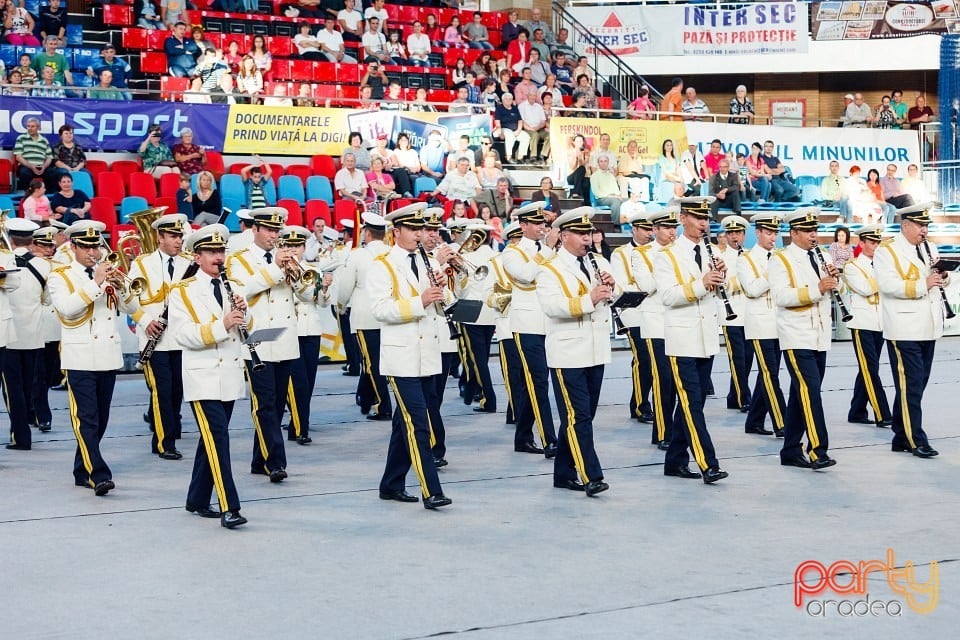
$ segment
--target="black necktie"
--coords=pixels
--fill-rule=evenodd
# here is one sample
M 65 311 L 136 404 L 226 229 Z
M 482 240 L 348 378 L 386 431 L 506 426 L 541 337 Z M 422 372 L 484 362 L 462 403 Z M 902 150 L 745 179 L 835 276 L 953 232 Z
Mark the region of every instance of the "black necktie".
M 93 272 L 94 274 L 94 269 L 91 267 L 86 267 L 85 269 L 86 275 L 87 273 L 88 278 L 92 280 L 94 277 Z
M 168 259 L 167 267 L 167 271 L 170 278 L 172 279 L 174 274 L 174 260 L 172 256 L 171 255 Z
M 416 261 L 416 254 L 410 252 L 409 256 L 410 262 L 410 267 L 415 277 L 419 280 L 419 273 Z
M 223 308 L 223 298 L 221 288 L 221 279 L 215 278 L 211 280 L 213 288 L 213 294 L 217 302 L 221 309 Z
M 264 254 L 264 258 L 267 264 L 271 264 L 273 260 L 272 255 L 271 253 L 267 252 Z
M 583 256 L 578 257 L 579 268 L 587 278 L 588 282 L 590 279 L 590 273 L 585 264 Z
M 807 253 L 810 263 L 817 276 L 820 277 L 820 268 L 819 266 L 813 250 L 809 250 Z
M 536 241 L 537 242 L 535 242 L 538 253 L 541 250 L 542 246 L 540 241 Z
M 702 272 L 702 268 L 701 249 L 699 244 L 694 246 L 694 258 L 698 267 Z
M 926 260 L 923 254 L 919 245 L 916 245 L 916 250 L 918 257 L 922 263 L 926 263 Z
M 769 261 L 772 255 L 772 252 L 768 251 L 766 254 L 766 257 L 768 261 Z

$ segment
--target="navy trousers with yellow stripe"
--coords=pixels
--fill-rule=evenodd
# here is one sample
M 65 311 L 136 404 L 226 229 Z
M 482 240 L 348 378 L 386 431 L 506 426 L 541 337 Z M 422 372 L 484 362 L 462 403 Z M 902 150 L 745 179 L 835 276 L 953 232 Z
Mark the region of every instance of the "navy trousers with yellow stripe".
M 873 408 L 874 421 L 889 420 L 891 416 L 888 400 L 879 375 L 880 359 L 884 343 L 882 332 L 857 329 L 851 329 L 854 348 L 859 367 L 855 382 L 853 395 L 848 413 L 848 420 L 854 421 L 868 419 L 867 410 L 868 405 Z
M 29 422 L 44 423 L 52 423 L 52 414 L 49 404 L 49 388 L 61 384 L 63 378 L 63 374 L 60 368 L 60 358 L 59 354 L 60 342 L 46 342 L 41 356 L 38 360 L 33 382 Z
M 424 385 L 424 396 L 427 406 L 431 450 L 435 458 L 443 458 L 446 452 L 445 441 L 445 427 L 442 415 L 440 411 L 443 403 L 447 382 L 460 358 L 458 352 L 442 352 L 441 357 L 441 372 L 430 377 L 432 385 Z
M 390 414 L 392 409 L 386 377 L 380 374 L 380 329 L 364 330 L 357 329 L 356 334 L 356 341 L 359 347 L 362 358 L 362 371 L 358 384 L 357 392 L 359 396 L 361 407 L 370 407 L 369 412 L 384 415 Z
M 739 409 L 749 405 L 751 401 L 751 391 L 749 385 L 749 375 L 753 362 L 753 351 L 747 348 L 743 326 L 722 326 L 730 368 L 730 385 L 727 397 L 727 409 Z
M 676 403 L 676 390 L 669 358 L 664 354 L 664 338 L 651 338 L 644 341 L 643 349 L 647 352 L 651 367 L 653 379 L 653 402 L 652 406 L 654 418 L 652 429 L 651 444 L 657 444 L 664 441 L 668 442 L 672 439 L 673 425 L 673 419 Z
M 911 449 L 929 444 L 927 435 L 922 426 L 922 397 L 928 382 L 933 363 L 935 348 L 935 341 L 888 341 L 888 352 L 894 379 L 896 392 L 894 401 L 892 429 L 894 433 L 892 444 Z
M 36 365 L 42 354 L 42 349 L 25 350 L 6 348 L 0 367 L 2 371 L 4 387 L 4 395 L 11 427 L 11 443 L 19 448 L 28 449 L 32 448 L 32 439 L 30 417 L 30 395 L 36 370 Z
M 783 429 L 785 425 L 786 405 L 779 379 L 779 372 L 781 357 L 778 339 L 752 339 L 753 348 L 758 366 L 758 372 L 752 395 L 750 406 L 745 423 L 745 431 L 759 430 L 763 428 L 766 415 L 770 414 L 773 427 L 778 430 Z
M 603 479 L 603 471 L 594 446 L 593 421 L 598 405 L 604 370 L 603 364 L 590 367 L 550 369 L 561 423 L 554 466 L 554 483 L 562 483 L 579 478 L 584 483 Z
M 807 452 L 812 462 L 826 455 L 828 447 L 828 437 L 821 397 L 821 387 L 826 365 L 827 352 L 807 349 L 796 349 L 783 351 L 791 379 L 785 425 L 784 442 L 780 454 L 782 462 L 802 456 L 801 442 L 805 433 L 807 437 Z
M 359 375 L 361 364 L 361 356 L 357 340 L 355 334 L 351 333 L 350 318 L 350 309 L 348 308 L 337 317 L 340 328 L 341 338 L 343 343 L 346 361 L 347 371 L 353 375 Z
M 497 400 L 489 369 L 489 360 L 491 343 L 495 328 L 493 325 L 480 325 L 463 323 L 461 326 L 465 350 L 466 366 L 470 373 L 467 379 L 464 392 L 468 398 L 473 398 L 479 390 L 482 396 L 479 404 L 481 408 L 493 414 L 497 409 Z
M 640 327 L 629 327 L 627 335 L 632 354 L 631 370 L 632 384 L 632 392 L 629 404 L 630 418 L 639 419 L 643 413 L 652 412 L 650 400 L 651 391 L 655 383 L 652 368 L 651 358 L 641 335 Z
M 441 494 L 442 490 L 431 450 L 427 403 L 426 398 L 436 391 L 433 376 L 423 377 L 388 377 L 388 381 L 394 390 L 396 405 L 393 417 L 391 434 L 384 471 L 379 487 L 383 492 L 398 492 L 404 490 L 406 474 L 413 467 L 424 497 Z
M 669 356 L 670 365 L 676 388 L 678 402 L 675 412 L 671 440 L 665 455 L 665 468 L 674 469 L 687 466 L 690 460 L 688 449 L 693 452 L 695 461 L 701 470 L 719 466 L 703 413 L 712 365 L 712 358 L 698 358 Z
M 183 395 L 182 368 L 182 351 L 177 350 L 155 351 L 144 367 L 145 381 L 150 392 L 150 403 L 148 412 L 153 428 L 151 447 L 152 453 L 161 453 L 175 450 L 175 440 L 181 437 L 181 424 L 180 411 Z
M 516 394 L 515 414 L 517 419 L 515 443 L 534 441 L 532 431 L 535 422 L 543 445 L 557 442 L 548 395 L 548 371 L 545 352 L 545 335 L 513 333 L 521 363 L 523 380 L 522 390 Z
M 506 423 L 511 424 L 516 424 L 516 409 L 517 395 L 523 391 L 523 381 L 522 365 L 516 343 L 511 335 L 499 337 L 498 345 L 501 368 L 507 398 Z M 532 431 L 530 437 L 527 441 L 532 440 Z M 522 444 L 522 442 L 515 442 L 515 444 Z
M 310 405 L 316 379 L 321 337 L 317 336 L 299 336 L 300 358 L 292 361 L 290 371 L 290 381 L 288 385 L 287 404 L 290 410 L 290 421 L 288 425 L 288 440 L 295 440 L 301 437 L 305 437 L 309 435 Z
M 266 362 L 261 370 L 255 371 L 250 360 L 246 360 L 245 364 L 251 397 L 251 409 L 255 432 L 251 468 L 253 474 L 268 474 L 272 471 L 286 468 L 287 464 L 281 424 L 290 375 L 290 361 Z
M 197 448 L 186 504 L 191 507 L 208 507 L 215 490 L 220 512 L 240 510 L 240 503 L 233 477 L 231 467 L 228 429 L 234 405 L 233 401 L 226 402 L 218 400 L 199 400 L 190 402 L 201 436 Z
M 72 425 L 78 443 L 73 471 L 76 482 L 86 484 L 92 487 L 101 482 L 112 479 L 112 472 L 101 455 L 100 444 L 107 427 L 116 378 L 116 371 L 93 371 L 69 370 L 65 373 L 67 377 L 69 406 Z

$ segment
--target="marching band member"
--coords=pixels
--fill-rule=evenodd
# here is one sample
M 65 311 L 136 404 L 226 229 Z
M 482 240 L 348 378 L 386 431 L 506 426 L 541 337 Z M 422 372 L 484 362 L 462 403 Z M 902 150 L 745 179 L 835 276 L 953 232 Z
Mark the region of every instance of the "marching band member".
M 7 445 L 7 449 L 30 450 L 32 445 L 30 414 L 31 396 L 37 364 L 43 353 L 43 340 L 39 318 L 42 313 L 42 300 L 50 269 L 49 262 L 33 255 L 29 250 L 33 240 L 33 232 L 40 227 L 35 223 L 22 218 L 12 218 L 5 221 L 16 267 L 20 269 L 19 278 L 19 285 L 14 293 L 2 296 L 9 302 L 10 317 L 16 328 L 8 337 L 2 364 L 2 370 L 6 404 L 11 428 L 11 443 Z
M 338 319 L 346 360 L 343 370 L 343 375 L 352 377 L 361 376 L 361 368 L 362 356 L 358 342 L 352 327 L 351 319 L 352 311 L 350 306 L 345 306 L 339 314 Z M 337 243 L 331 252 L 331 258 L 342 258 L 345 265 L 357 249 L 353 248 L 354 222 L 350 218 L 340 221 L 343 228 L 343 239 Z M 335 272 L 333 277 L 338 281 L 342 280 L 340 275 Z M 385 415 L 390 416 L 389 409 Z
M 743 253 L 737 261 L 737 276 L 746 297 L 744 333 L 745 340 L 750 341 L 758 366 L 758 371 L 744 428 L 746 433 L 784 437 L 786 406 L 779 379 L 781 352 L 777 329 L 776 306 L 773 300 L 767 271 L 780 231 L 780 219 L 775 213 L 757 213 L 752 219 L 755 229 L 757 241 L 752 249 Z M 773 426 L 773 431 L 764 428 L 764 419 L 769 413 Z
M 274 249 L 288 214 L 285 208 L 265 207 L 251 210 L 254 219 L 253 241 L 249 247 L 227 257 L 226 269 L 229 279 L 243 282 L 250 316 L 249 325 L 255 329 L 276 328 L 288 329 L 274 341 L 259 345 L 256 350 L 264 366 L 256 370 L 247 346 L 243 347 L 248 383 L 250 387 L 252 415 L 255 431 L 251 473 L 268 475 L 271 482 L 278 483 L 287 478 L 285 447 L 280 425 L 289 382 L 291 361 L 299 357 L 299 347 L 296 331 L 288 330 L 295 326 L 294 291 L 286 280 L 288 263 L 295 259 L 291 248 Z
M 658 212 L 647 214 L 647 219 L 651 223 L 654 234 L 654 242 L 647 245 L 649 249 L 636 255 L 641 259 L 632 263 L 638 290 L 648 294 L 640 306 L 641 316 L 640 332 L 644 340 L 643 348 L 647 353 L 651 367 L 653 384 L 653 401 L 652 405 L 653 419 L 651 442 L 663 451 L 667 450 L 672 439 L 676 393 L 670 362 L 665 351 L 664 308 L 654 275 L 654 267 L 657 254 L 676 240 L 680 207 L 670 206 Z
M 722 219 L 721 226 L 725 233 L 727 245 L 725 249 L 719 249 L 718 253 L 728 267 L 727 278 L 725 285 L 730 305 L 737 315 L 735 319 L 727 320 L 725 315 L 719 316 L 730 367 L 730 385 L 727 397 L 727 409 L 736 409 L 743 413 L 748 413 L 751 397 L 751 391 L 749 385 L 749 374 L 752 367 L 753 357 L 752 351 L 747 348 L 744 333 L 746 300 L 735 267 L 743 250 L 747 220 L 737 215 L 732 215 Z
M 306 241 L 310 233 L 305 227 L 291 225 L 283 228 L 279 237 L 282 246 L 292 248 L 294 257 L 305 274 L 316 273 L 316 282 L 296 289 L 295 307 L 299 348 L 299 358 L 292 360 L 287 395 L 287 404 L 290 409 L 290 422 L 287 427 L 287 439 L 302 445 L 310 444 L 312 440 L 309 435 L 310 403 L 315 384 L 318 365 L 322 330 L 320 316 L 320 310 L 329 306 L 331 298 L 330 287 L 333 281 L 332 273 L 322 273 L 303 260 Z
M 928 202 L 897 210 L 901 217 L 901 233 L 882 243 L 873 258 L 880 295 L 883 334 L 886 341 L 896 390 L 893 409 L 893 452 L 912 452 L 916 457 L 929 458 L 939 454 L 931 447 L 922 425 L 922 398 L 932 368 L 936 339 L 943 335 L 945 300 L 942 287 L 947 283 L 944 274 L 931 268 L 939 258 L 938 250 L 927 242 L 930 209 L 935 205 Z
M 555 228 L 545 235 L 543 210 L 544 204 L 541 200 L 521 207 L 514 211 L 521 228 L 523 236 L 519 242 L 508 246 L 502 254 L 502 266 L 513 283 L 513 295 L 510 307 L 510 323 L 523 368 L 523 383 L 516 393 L 515 415 L 517 419 L 515 439 L 515 452 L 543 453 L 546 458 L 555 458 L 557 451 L 557 442 L 548 395 L 548 373 L 545 350 L 546 320 L 541 308 L 536 290 L 537 277 L 544 262 L 555 255 L 555 248 L 559 235 Z M 535 421 L 543 446 L 542 450 L 534 444 L 532 430 Z
M 13 323 L 13 319 L 8 296 L 10 292 L 18 288 L 20 281 L 20 274 L 16 273 L 5 274 L 2 272 L 17 268 L 14 254 L 8 250 L 0 248 L 0 371 L 2 371 L 4 356 L 8 343 L 16 339 L 16 328 Z
M 611 359 L 609 302 L 622 292 L 613 278 L 610 265 L 602 256 L 588 254 L 592 239 L 594 208 L 579 207 L 558 216 L 552 226 L 559 231 L 561 244 L 554 258 L 544 262 L 536 284 L 539 303 L 546 317 L 546 352 L 562 424 L 554 464 L 553 487 L 581 491 L 591 497 L 608 489 L 594 445 L 593 423 L 598 405 L 605 366 Z
M 848 414 L 848 422 L 860 424 L 874 424 L 879 427 L 889 427 L 893 422 L 885 391 L 879 374 L 880 360 L 884 342 L 882 328 L 879 290 L 873 264 L 876 250 L 880 244 L 883 227 L 879 225 L 868 225 L 857 230 L 861 254 L 843 265 L 843 279 L 850 291 L 850 310 L 854 317 L 846 324 L 851 331 L 859 368 Z M 870 419 L 867 414 L 868 401 L 873 410 L 874 419 Z
M 52 261 L 61 265 L 70 265 L 75 259 L 73 245 L 68 239 L 66 232 L 67 226 L 59 221 L 51 221 L 51 226 L 58 228 L 63 233 L 58 233 L 56 237 L 57 247 L 53 256 Z
M 489 263 L 495 277 L 486 280 L 489 287 L 486 293 L 487 306 L 497 310 L 495 332 L 497 338 L 500 363 L 507 399 L 505 423 L 516 425 L 515 394 L 520 391 L 522 365 L 509 323 L 509 298 L 501 298 L 494 292 L 494 284 L 499 285 L 499 290 L 507 292 L 501 295 L 512 296 L 512 282 L 502 266 L 502 254 L 496 254 Z M 519 222 L 512 222 L 503 229 L 503 237 L 508 246 L 519 242 L 521 235 Z M 515 447 L 521 447 L 530 441 L 515 442 Z
M 130 267 L 129 278 L 143 278 L 146 284 L 140 298 L 142 314 L 137 322 L 139 350 L 143 351 L 150 338 L 160 337 L 152 356 L 143 364 L 144 380 L 150 392 L 150 403 L 146 414 L 151 427 L 151 452 L 166 460 L 179 460 L 184 456 L 176 447 L 176 440 L 181 437 L 180 409 L 183 395 L 182 354 L 174 341 L 163 335 L 167 322 L 167 305 L 170 288 L 183 277 L 191 262 L 181 255 L 185 230 L 190 229 L 187 215 L 175 213 L 163 215 L 152 222 L 151 227 L 157 232 L 157 248 L 153 253 L 137 255 Z
M 229 255 L 245 249 L 250 246 L 253 240 L 253 219 L 249 209 L 240 209 L 235 213 L 240 223 L 241 233 L 232 235 L 228 241 L 225 254 Z
M 42 433 L 52 429 L 52 415 L 48 398 L 49 390 L 63 383 L 63 375 L 60 365 L 60 322 L 56 310 L 49 299 L 49 292 L 45 286 L 42 302 L 40 323 L 41 327 L 41 336 L 44 343 L 43 352 L 38 360 L 31 394 L 30 413 L 31 420 Z M 48 267 L 48 271 L 56 267 L 62 266 L 52 260 L 56 249 L 55 236 L 62 235 L 61 230 L 52 225 L 48 227 L 40 227 L 33 232 L 33 244 L 30 252 L 43 259 Z
M 417 249 L 423 233 L 425 202 L 398 208 L 385 218 L 394 225 L 394 244 L 390 252 L 376 259 L 369 275 L 370 296 L 374 317 L 381 322 L 381 364 L 395 395 L 397 408 L 393 416 L 392 430 L 384 472 L 379 487 L 379 499 L 413 503 L 419 500 L 405 491 L 405 477 L 412 464 L 419 481 L 425 509 L 434 509 L 452 504 L 452 500 L 443 494 L 430 446 L 430 430 L 428 412 L 429 397 L 435 393 L 435 375 L 442 369 L 439 343 L 440 327 L 435 318 L 445 296 L 434 265 L 424 263 Z
M 701 473 L 690 472 L 688 448 L 693 451 L 695 460 L 701 470 L 703 482 L 709 484 L 727 477 L 727 472 L 720 470 L 703 412 L 712 359 L 719 350 L 716 289 L 724 284 L 726 267 L 721 258 L 711 260 L 703 239 L 709 227 L 711 197 L 680 198 L 680 223 L 684 232 L 673 245 L 664 248 L 655 256 L 654 275 L 664 308 L 664 350 L 669 359 L 679 402 L 675 413 L 671 439 L 665 455 L 664 475 L 685 478 L 701 478 Z
M 309 262 L 317 262 L 319 258 L 328 248 L 327 227 L 323 217 L 317 216 L 313 222 L 313 229 L 306 242 L 303 259 Z M 334 243 L 338 236 L 335 230 L 331 229 L 333 236 Z
M 117 321 L 117 313 L 129 313 L 136 322 L 141 314 L 136 296 L 129 294 L 108 263 L 101 261 L 104 223 L 82 219 L 70 226 L 66 232 L 72 243 L 75 260 L 68 266 L 55 269 L 48 280 L 49 293 L 62 323 L 61 355 L 62 365 L 66 372 L 71 421 L 78 444 L 75 456 L 74 471 L 75 485 L 92 487 L 98 497 L 115 488 L 110 468 L 101 455 L 100 444 L 107 427 L 117 371 L 123 364 Z
M 466 368 L 471 374 L 467 380 L 464 391 L 465 403 L 480 395 L 479 406 L 473 408 L 474 412 L 497 413 L 497 401 L 489 369 L 489 360 L 491 345 L 496 323 L 496 312 L 484 304 L 476 321 L 471 323 L 465 322 L 461 324 L 466 356 Z M 496 254 L 490 243 L 490 232 L 494 227 L 484 224 L 471 224 L 467 228 L 470 234 L 466 245 L 475 244 L 476 248 L 471 251 L 460 250 L 460 254 L 469 267 L 464 267 L 465 272 L 456 278 L 457 287 L 456 292 L 458 298 L 484 301 L 488 287 L 487 281 L 496 277 L 489 264 Z M 477 279 L 476 274 L 486 274 L 481 278 Z
M 832 332 L 830 291 L 838 288 L 838 271 L 817 245 L 817 234 L 819 209 L 810 207 L 800 209 L 783 217 L 790 227 L 790 245 L 774 254 L 768 265 L 768 276 L 774 303 L 778 307 L 776 315 L 779 344 L 784 353 L 791 382 L 786 414 L 784 440 L 780 455 L 782 465 L 821 470 L 834 465 L 836 461 L 827 455 L 828 437 L 822 404 L 821 387 L 826 365 L 826 355 L 831 346 Z M 806 431 L 809 462 L 802 454 L 801 441 Z M 821 258 L 827 266 L 822 274 Z
M 629 404 L 631 418 L 643 422 L 652 423 L 654 418 L 649 399 L 653 383 L 652 365 L 649 354 L 644 345 L 641 328 L 642 311 L 638 308 L 620 310 L 621 320 L 628 329 L 627 335 L 632 354 L 632 393 Z M 645 212 L 641 209 L 624 217 L 624 222 L 631 225 L 632 238 L 630 243 L 622 245 L 613 251 L 610 262 L 615 280 L 622 285 L 625 291 L 640 291 L 635 274 L 646 253 L 651 249 L 654 232 Z
M 373 317 L 367 280 L 371 266 L 376 258 L 389 252 L 390 248 L 383 242 L 387 222 L 382 217 L 372 212 L 363 212 L 362 217 L 362 247 L 350 253 L 345 265 L 337 276 L 336 292 L 341 306 L 349 309 L 349 327 L 356 335 L 356 339 L 362 358 L 362 374 L 359 379 L 356 394 L 359 400 L 360 410 L 371 420 L 392 420 L 392 407 L 386 377 L 380 373 L 380 322 Z
M 169 340 L 181 348 L 184 380 L 184 399 L 191 405 L 200 433 L 191 480 L 186 499 L 185 510 L 206 518 L 220 518 L 222 527 L 231 529 L 246 523 L 247 519 L 240 514 L 240 503 L 232 472 L 228 429 L 235 401 L 244 397 L 244 361 L 237 327 L 244 324 L 246 307 L 240 282 L 231 284 L 235 298 L 231 301 L 224 287 L 219 270 L 224 261 L 229 230 L 223 225 L 213 223 L 189 235 L 185 244 L 199 268 L 195 276 L 173 284 L 169 302 Z M 215 490 L 220 512 L 210 509 L 210 501 Z

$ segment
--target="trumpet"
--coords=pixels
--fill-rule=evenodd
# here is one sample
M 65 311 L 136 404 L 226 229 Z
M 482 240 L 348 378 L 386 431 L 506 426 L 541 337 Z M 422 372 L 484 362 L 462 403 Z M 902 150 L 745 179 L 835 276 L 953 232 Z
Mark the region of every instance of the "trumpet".
M 110 252 L 105 256 L 96 262 L 98 265 L 106 262 L 109 266 L 106 276 L 106 280 L 112 285 L 123 292 L 132 294 L 138 297 L 146 290 L 147 284 L 146 280 L 140 277 L 136 278 L 131 278 L 121 269 L 122 257 L 118 252 Z
M 320 275 L 316 270 L 308 269 L 302 266 L 296 256 L 291 255 L 281 260 L 277 260 L 277 264 L 282 268 L 285 274 L 285 279 L 288 284 L 302 284 L 306 286 L 314 286 L 321 279 Z M 289 246 L 281 239 L 277 244 L 278 250 Z

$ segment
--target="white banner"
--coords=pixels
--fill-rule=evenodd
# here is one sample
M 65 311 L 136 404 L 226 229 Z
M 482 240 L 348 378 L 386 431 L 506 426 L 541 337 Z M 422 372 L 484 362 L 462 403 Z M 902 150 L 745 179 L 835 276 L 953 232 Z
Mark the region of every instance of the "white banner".
M 593 35 L 619 56 L 724 56 L 758 54 L 793 54 L 806 52 L 808 41 L 808 8 L 806 2 L 764 2 L 733 9 L 720 9 L 714 4 L 704 6 L 687 3 L 679 5 L 581 6 L 568 8 L 573 16 L 588 28 Z M 587 37 L 578 33 L 576 49 L 593 53 Z
M 829 172 L 829 162 L 833 160 L 840 162 L 840 174 L 846 177 L 850 165 L 860 165 L 864 178 L 870 168 L 875 168 L 884 176 L 886 164 L 897 164 L 901 176 L 906 174 L 906 168 L 909 163 L 920 164 L 920 151 L 917 131 L 856 128 L 839 128 L 756 126 L 698 122 L 686 122 L 687 141 L 698 144 L 704 154 L 708 153 L 711 139 L 720 139 L 724 152 L 731 148 L 737 153 L 749 155 L 751 143 L 772 140 L 775 144 L 775 154 L 794 176 L 806 175 L 823 176 Z

